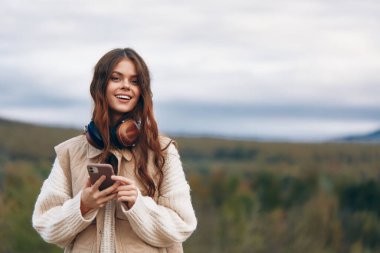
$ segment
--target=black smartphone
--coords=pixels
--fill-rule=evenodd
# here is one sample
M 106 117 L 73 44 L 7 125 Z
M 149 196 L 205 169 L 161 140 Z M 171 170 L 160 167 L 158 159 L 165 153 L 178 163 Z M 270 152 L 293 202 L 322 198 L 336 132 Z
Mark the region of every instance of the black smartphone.
M 106 178 L 99 187 L 99 191 L 107 188 L 111 186 L 116 182 L 110 178 L 114 173 L 112 165 L 103 163 L 95 163 L 91 164 L 88 164 L 87 167 L 88 172 L 90 177 L 90 181 L 92 185 L 93 184 L 103 175 L 107 176 L 106 177 Z

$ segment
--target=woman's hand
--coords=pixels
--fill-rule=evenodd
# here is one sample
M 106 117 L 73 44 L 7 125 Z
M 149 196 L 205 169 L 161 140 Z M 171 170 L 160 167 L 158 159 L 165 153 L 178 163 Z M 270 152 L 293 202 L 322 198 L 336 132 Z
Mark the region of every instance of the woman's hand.
M 132 207 L 135 203 L 138 195 L 138 191 L 136 186 L 133 180 L 127 178 L 122 176 L 113 176 L 110 178 L 115 181 L 120 183 L 120 184 L 117 188 L 117 201 L 122 202 L 123 202 L 127 205 L 128 209 L 132 208 Z
M 111 186 L 101 191 L 99 191 L 99 187 L 101 184 L 106 178 L 103 174 L 92 186 L 90 180 L 91 179 L 88 179 L 84 188 L 82 192 L 81 199 L 81 203 L 80 207 L 82 215 L 83 215 L 92 209 L 95 209 L 103 207 L 106 203 L 108 201 L 116 197 L 117 193 L 116 192 L 117 187 L 121 184 L 118 182 L 116 182 Z

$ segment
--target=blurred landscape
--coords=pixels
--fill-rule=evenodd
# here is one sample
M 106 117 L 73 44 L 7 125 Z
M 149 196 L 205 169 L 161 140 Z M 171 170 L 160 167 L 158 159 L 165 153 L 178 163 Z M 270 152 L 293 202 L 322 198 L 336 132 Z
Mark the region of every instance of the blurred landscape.
M 307 143 L 264 142 L 210 138 L 180 137 L 171 136 L 177 141 L 186 175 L 192 189 L 193 204 L 199 221 L 197 230 L 184 244 L 186 253 L 211 252 L 299 252 L 338 253 L 380 252 L 380 159 L 379 132 L 374 132 L 367 135 L 350 136 L 329 142 Z M 48 176 L 54 157 L 53 147 L 62 141 L 80 134 L 81 130 L 41 126 L 5 120 L 0 121 L 0 252 L 63 252 L 60 248 L 43 242 L 31 226 L 31 216 L 35 201 L 43 181 Z
M 132 47 L 141 55 L 149 68 L 155 115 L 161 131 L 177 141 L 186 175 L 192 189 L 192 199 L 199 222 L 197 230 L 184 245 L 186 253 L 256 252 L 261 253 L 380 253 L 380 47 L 380 0 L 355 1 L 291 0 L 287 1 L 233 0 L 207 1 L 202 0 L 184 1 L 77 1 L 73 4 L 65 0 L 1 1 L 0 35 L 0 253 L 33 252 L 63 252 L 59 248 L 44 242 L 32 228 L 31 221 L 33 207 L 43 181 L 49 174 L 55 156 L 53 147 L 63 141 L 80 134 L 92 115 L 93 105 L 89 91 L 95 65 L 103 54 L 114 48 Z

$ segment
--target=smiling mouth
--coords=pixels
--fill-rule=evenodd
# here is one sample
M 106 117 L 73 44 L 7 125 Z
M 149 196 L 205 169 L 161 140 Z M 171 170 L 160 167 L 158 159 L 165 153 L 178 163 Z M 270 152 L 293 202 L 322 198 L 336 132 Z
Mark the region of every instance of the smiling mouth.
M 125 100 L 129 100 L 132 98 L 130 96 L 124 95 L 117 95 L 115 96 L 119 99 Z

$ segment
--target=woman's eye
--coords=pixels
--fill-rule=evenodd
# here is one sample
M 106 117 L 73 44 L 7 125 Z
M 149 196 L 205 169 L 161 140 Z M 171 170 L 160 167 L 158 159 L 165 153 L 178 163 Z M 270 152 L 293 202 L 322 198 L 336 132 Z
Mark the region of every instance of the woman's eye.
M 132 84 L 137 85 L 138 85 L 138 80 L 136 79 L 132 79 L 131 82 Z
M 118 77 L 111 77 L 111 80 L 114 81 L 120 81 L 120 78 Z

